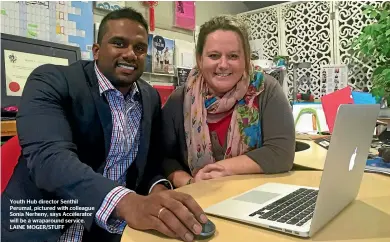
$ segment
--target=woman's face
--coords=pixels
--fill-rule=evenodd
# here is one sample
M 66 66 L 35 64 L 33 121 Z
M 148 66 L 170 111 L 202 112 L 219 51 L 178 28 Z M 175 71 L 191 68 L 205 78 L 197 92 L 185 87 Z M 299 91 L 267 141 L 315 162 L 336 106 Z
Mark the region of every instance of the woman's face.
M 239 34 L 233 31 L 217 30 L 217 31 L 210 33 L 206 38 L 202 55 L 197 57 L 199 68 L 203 75 L 208 85 L 208 86 L 215 95 L 221 96 L 232 89 L 241 78 L 245 71 L 245 55 L 241 38 L 240 38 Z

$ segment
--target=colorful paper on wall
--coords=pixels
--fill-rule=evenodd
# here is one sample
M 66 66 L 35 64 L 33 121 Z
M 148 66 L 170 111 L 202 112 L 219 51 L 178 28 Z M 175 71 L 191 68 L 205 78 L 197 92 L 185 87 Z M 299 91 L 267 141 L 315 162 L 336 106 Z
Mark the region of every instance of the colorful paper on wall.
M 175 26 L 178 27 L 186 29 L 193 30 L 195 29 L 195 2 L 193 1 L 176 1 L 175 4 Z
M 81 54 L 83 59 L 89 60 L 93 60 L 92 51 L 92 47 L 94 39 L 93 30 L 93 1 L 2 1 L 1 6 L 2 18 L 0 22 L 0 28 L 2 33 L 10 34 L 62 44 L 80 47 Z

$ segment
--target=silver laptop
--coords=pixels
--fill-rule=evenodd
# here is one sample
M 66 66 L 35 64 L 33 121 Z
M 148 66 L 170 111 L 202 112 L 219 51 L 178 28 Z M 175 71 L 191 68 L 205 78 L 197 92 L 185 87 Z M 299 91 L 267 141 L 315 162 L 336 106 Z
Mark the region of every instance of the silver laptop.
M 276 183 L 267 183 L 234 197 L 230 198 L 205 209 L 206 213 L 291 234 L 303 237 L 310 237 L 325 225 L 350 203 L 355 199 L 358 193 L 370 147 L 374 130 L 380 107 L 376 105 L 364 105 L 346 104 L 339 107 L 335 122 L 334 130 L 328 150 L 319 188 L 292 185 Z

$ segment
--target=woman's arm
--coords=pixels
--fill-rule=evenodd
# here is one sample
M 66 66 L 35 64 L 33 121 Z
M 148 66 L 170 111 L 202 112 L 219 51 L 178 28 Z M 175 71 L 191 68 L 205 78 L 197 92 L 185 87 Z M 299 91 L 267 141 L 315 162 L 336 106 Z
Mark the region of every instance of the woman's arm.
M 172 184 L 173 183 L 175 188 L 181 187 L 188 184 L 193 183 L 193 178 L 190 174 L 183 170 L 177 170 L 173 172 L 168 176 L 168 180 L 170 180 Z
M 172 94 L 167 101 L 162 110 L 162 145 L 164 156 L 162 167 L 164 174 L 168 179 L 176 188 L 186 185 L 192 176 L 188 173 L 184 163 L 180 161 L 180 154 L 181 154 L 179 142 L 180 137 L 177 131 L 178 130 L 177 125 L 183 125 L 183 124 L 178 117 L 178 115 L 183 115 L 183 88 L 178 88 Z
M 246 155 L 241 155 L 239 156 L 219 161 L 217 163 L 223 166 L 227 171 L 229 175 L 250 174 L 257 173 L 261 173 L 263 172 L 261 168 L 258 163 L 257 163 Z

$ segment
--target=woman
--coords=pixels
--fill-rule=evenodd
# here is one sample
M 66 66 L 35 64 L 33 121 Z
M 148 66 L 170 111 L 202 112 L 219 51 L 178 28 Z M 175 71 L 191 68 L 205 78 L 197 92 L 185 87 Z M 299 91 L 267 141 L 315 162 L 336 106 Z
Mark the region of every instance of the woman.
M 197 181 L 238 174 L 269 173 L 288 172 L 292 167 L 295 151 L 295 134 L 293 118 L 289 104 L 281 87 L 275 79 L 260 72 L 252 72 L 250 61 L 250 51 L 248 35 L 245 25 L 234 16 L 220 16 L 212 19 L 203 25 L 200 30 L 196 51 L 197 61 L 197 68 L 192 70 L 184 87 L 177 88 L 168 100 L 163 109 L 163 146 L 165 153 L 163 167 L 165 174 L 176 188 Z

